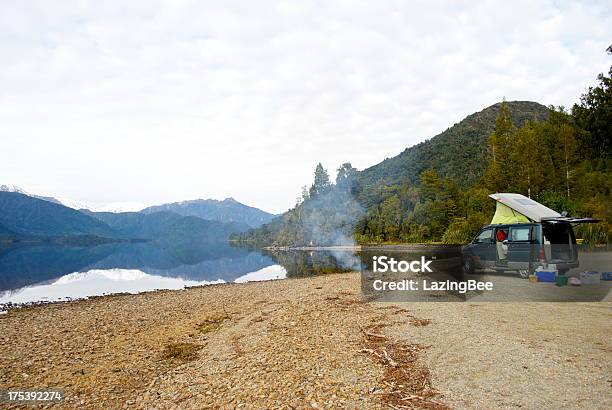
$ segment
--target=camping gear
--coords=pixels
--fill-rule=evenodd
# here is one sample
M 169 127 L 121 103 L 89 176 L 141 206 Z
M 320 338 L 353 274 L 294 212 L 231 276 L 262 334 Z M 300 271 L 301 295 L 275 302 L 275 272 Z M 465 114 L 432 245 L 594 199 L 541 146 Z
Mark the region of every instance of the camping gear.
M 540 270 L 542 271 L 537 271 L 535 272 L 538 282 L 555 282 L 555 278 L 557 273 L 556 271 L 552 271 Z
M 611 281 L 612 279 L 612 272 L 602 272 L 601 277 L 602 280 L 607 281 Z
M 571 286 L 580 286 L 581 284 L 581 282 L 579 278 L 575 277 L 570 277 L 568 281 Z
M 563 275 L 557 275 L 555 278 L 555 282 L 556 286 L 566 286 L 568 283 L 568 277 Z
M 533 283 L 537 283 L 538 281 L 538 279 L 536 275 L 532 274 L 530 275 L 529 276 L 529 281 Z
M 597 284 L 600 282 L 600 276 L 599 272 L 593 271 L 584 271 L 579 274 L 580 279 L 582 285 Z

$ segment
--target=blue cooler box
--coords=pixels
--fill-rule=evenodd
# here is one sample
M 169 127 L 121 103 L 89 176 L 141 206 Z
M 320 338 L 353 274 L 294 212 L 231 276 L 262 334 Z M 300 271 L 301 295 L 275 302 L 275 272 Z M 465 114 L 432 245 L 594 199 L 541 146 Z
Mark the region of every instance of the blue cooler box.
M 554 271 L 536 271 L 535 274 L 538 280 L 538 282 L 555 282 L 556 272 Z
M 602 272 L 601 277 L 602 280 L 607 281 L 611 281 L 612 279 L 612 272 Z

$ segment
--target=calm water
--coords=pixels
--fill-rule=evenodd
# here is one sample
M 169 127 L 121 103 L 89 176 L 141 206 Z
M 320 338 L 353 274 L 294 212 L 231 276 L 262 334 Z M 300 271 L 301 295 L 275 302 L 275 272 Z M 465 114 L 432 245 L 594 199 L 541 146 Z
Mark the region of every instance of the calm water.
M 115 293 L 136 293 L 160 289 L 181 289 L 185 287 L 222 283 L 285 279 L 349 271 L 362 271 L 362 290 L 366 297 L 375 277 L 371 274 L 373 256 L 385 255 L 401 260 L 418 260 L 422 255 L 432 260 L 433 273 L 421 277 L 436 281 L 476 279 L 495 282 L 495 292 L 459 296 L 454 292 L 397 292 L 370 295 L 379 300 L 399 301 L 418 300 L 465 300 L 476 297 L 485 300 L 535 301 L 540 300 L 602 300 L 609 293 L 612 282 L 605 282 L 598 286 L 575 288 L 557 288 L 550 284 L 533 284 L 521 278 L 515 273 L 491 274 L 463 277 L 460 268 L 460 250 L 456 249 L 437 249 L 427 246 L 407 251 L 391 246 L 365 249 L 358 253 L 347 251 L 270 251 L 237 247 L 224 243 L 206 243 L 169 246 L 150 242 L 132 244 L 120 243 L 86 247 L 51 246 L 34 246 L 0 247 L 0 312 L 14 304 L 66 300 Z M 580 270 L 612 271 L 612 252 L 602 252 L 580 251 Z
M 115 293 L 135 293 L 160 289 L 181 289 L 185 287 L 220 283 L 257 281 L 282 279 L 358 269 L 360 261 L 352 252 L 293 252 L 273 253 L 262 250 L 234 247 L 227 243 L 207 243 L 184 245 L 174 247 L 149 242 L 136 244 L 119 243 L 88 247 L 49 246 L 33 246 L 0 247 L 0 310 L 7 305 L 34 302 L 64 300 Z

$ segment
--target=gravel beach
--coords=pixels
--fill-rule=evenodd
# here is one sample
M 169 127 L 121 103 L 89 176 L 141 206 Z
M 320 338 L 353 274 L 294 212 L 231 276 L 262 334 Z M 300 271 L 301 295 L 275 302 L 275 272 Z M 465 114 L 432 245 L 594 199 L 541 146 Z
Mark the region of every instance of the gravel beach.
M 159 291 L 135 295 L 116 295 L 12 310 L 0 317 L 0 389 L 61 388 L 67 395 L 62 408 L 328 408 L 612 408 L 612 303 L 368 303 L 361 300 L 359 274 L 350 273 L 277 281 L 208 286 L 177 291 Z

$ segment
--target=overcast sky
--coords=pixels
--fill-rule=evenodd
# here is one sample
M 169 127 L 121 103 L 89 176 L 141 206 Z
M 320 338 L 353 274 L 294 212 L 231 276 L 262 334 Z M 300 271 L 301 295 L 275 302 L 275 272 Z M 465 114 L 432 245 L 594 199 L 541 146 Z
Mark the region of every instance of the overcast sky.
M 271 212 L 281 212 L 293 205 L 302 185 L 311 183 L 315 166 L 320 160 L 333 176 L 340 163 L 348 161 L 361 170 L 446 129 L 466 116 L 501 100 L 531 100 L 547 104 L 571 106 L 612 62 L 605 50 L 612 40 L 612 16 L 610 2 L 540 1 L 461 2 L 353 1 L 120 1 L 88 2 L 0 0 L 0 183 L 14 183 L 33 193 L 65 197 L 100 205 L 112 202 L 159 203 L 186 199 L 230 197 Z

